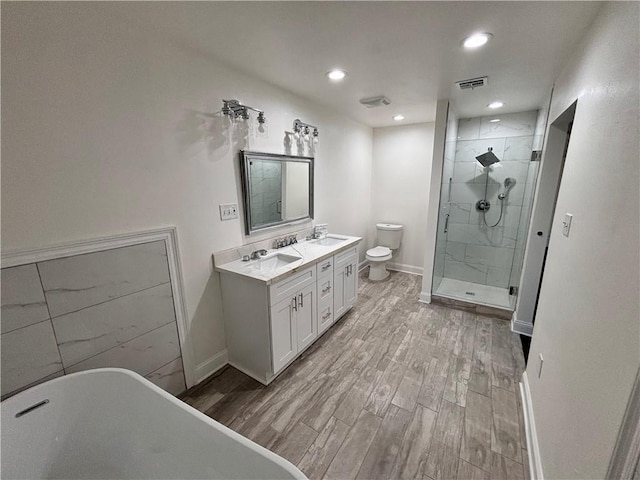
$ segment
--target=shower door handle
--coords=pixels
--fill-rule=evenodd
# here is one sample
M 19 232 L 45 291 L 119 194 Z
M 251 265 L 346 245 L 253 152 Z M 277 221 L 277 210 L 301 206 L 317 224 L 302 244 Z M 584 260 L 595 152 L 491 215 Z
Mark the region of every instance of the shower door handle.
M 447 233 L 448 231 L 448 226 L 450 214 L 446 214 L 445 218 L 444 233 Z

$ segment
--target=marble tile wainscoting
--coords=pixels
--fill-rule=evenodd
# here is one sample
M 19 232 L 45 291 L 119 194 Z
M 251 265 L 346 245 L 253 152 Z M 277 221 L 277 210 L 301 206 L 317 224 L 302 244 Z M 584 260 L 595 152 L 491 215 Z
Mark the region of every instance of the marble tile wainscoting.
M 171 393 L 178 394 L 186 388 L 166 246 L 164 240 L 140 244 L 4 268 L 1 272 L 2 290 L 1 300 L 2 398 L 34 385 L 62 375 L 99 367 L 120 367 L 135 371 Z

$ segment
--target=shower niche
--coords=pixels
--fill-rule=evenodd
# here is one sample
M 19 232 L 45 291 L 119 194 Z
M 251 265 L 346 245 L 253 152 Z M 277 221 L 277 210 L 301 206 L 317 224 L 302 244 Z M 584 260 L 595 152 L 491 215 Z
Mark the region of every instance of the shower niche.
M 545 118 L 537 111 L 531 111 L 482 117 L 458 119 L 451 105 L 449 110 L 442 181 L 432 296 L 453 299 L 512 311 L 515 307 L 516 293 L 519 282 L 539 163 L 532 151 L 541 149 Z

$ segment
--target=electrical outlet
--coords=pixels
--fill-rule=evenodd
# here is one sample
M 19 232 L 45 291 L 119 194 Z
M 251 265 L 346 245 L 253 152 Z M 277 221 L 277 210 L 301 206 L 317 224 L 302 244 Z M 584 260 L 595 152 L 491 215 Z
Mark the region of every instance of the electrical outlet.
M 543 365 L 544 360 L 542 355 L 540 352 L 539 357 L 539 365 L 538 378 L 541 378 L 542 371 Z
M 238 218 L 238 204 L 220 204 L 219 206 L 220 212 L 220 216 L 221 220 L 229 220 Z

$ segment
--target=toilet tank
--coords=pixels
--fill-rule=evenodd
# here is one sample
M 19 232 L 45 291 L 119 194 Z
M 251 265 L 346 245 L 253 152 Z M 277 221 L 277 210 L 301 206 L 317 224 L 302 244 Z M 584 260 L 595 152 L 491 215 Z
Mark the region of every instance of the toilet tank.
M 393 250 L 399 248 L 401 242 L 403 227 L 402 225 L 382 223 L 376 224 L 377 232 L 377 245 L 387 247 Z

